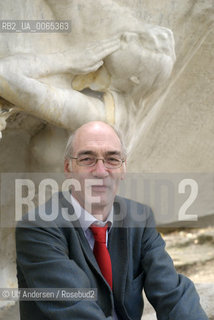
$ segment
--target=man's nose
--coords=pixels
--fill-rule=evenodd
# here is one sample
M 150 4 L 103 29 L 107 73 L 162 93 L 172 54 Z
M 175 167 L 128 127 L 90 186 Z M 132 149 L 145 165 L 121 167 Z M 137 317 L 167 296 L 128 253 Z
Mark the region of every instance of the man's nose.
M 94 176 L 101 178 L 108 176 L 108 171 L 104 164 L 103 160 L 102 159 L 98 159 L 96 165 L 95 163 L 94 170 L 92 172 Z

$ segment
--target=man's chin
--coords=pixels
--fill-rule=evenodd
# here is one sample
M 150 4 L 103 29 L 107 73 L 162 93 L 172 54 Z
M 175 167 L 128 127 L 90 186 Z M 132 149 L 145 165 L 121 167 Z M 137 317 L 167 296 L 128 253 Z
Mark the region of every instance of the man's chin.
M 110 202 L 106 197 L 102 197 L 102 196 L 95 194 L 97 195 L 92 196 L 97 198 L 91 201 L 86 202 L 92 206 L 92 208 L 101 207 L 108 206 L 106 205 L 110 204 Z
M 111 194 L 111 196 L 106 193 L 107 192 L 96 191 L 96 192 L 94 191 L 90 199 L 86 199 L 86 203 L 92 207 L 93 208 L 99 208 L 109 206 L 113 204 L 114 198 Z

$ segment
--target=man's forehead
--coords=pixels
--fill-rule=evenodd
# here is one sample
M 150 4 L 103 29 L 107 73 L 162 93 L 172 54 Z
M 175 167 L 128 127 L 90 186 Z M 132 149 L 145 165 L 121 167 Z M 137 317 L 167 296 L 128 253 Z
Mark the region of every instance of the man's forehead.
M 85 148 L 89 147 L 106 149 L 110 148 L 111 149 L 121 149 L 121 143 L 119 138 L 114 130 L 109 126 L 102 126 L 98 125 L 100 126 L 84 126 L 77 131 L 74 139 L 74 143 L 73 145 L 74 149 Z

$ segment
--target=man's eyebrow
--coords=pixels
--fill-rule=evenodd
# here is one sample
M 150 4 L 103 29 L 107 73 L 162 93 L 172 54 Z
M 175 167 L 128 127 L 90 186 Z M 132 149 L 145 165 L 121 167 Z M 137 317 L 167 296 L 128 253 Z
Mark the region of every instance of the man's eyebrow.
M 96 153 L 90 150 L 81 150 L 83 151 L 79 151 L 77 154 L 77 156 L 88 155 L 95 155 L 96 157 Z
M 121 156 L 121 151 L 116 150 L 114 151 L 109 151 L 105 152 L 105 155 L 116 155 Z

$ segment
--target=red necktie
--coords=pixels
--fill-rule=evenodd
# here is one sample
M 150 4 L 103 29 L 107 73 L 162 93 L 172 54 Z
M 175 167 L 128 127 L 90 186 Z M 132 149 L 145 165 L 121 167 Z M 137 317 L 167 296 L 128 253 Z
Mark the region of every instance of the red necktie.
M 109 252 L 106 246 L 106 231 L 108 227 L 107 225 L 103 227 L 91 226 L 90 228 L 94 236 L 95 241 L 94 246 L 93 252 L 96 258 L 97 262 L 104 277 L 109 284 L 112 290 L 112 270 L 111 261 L 110 257 Z

